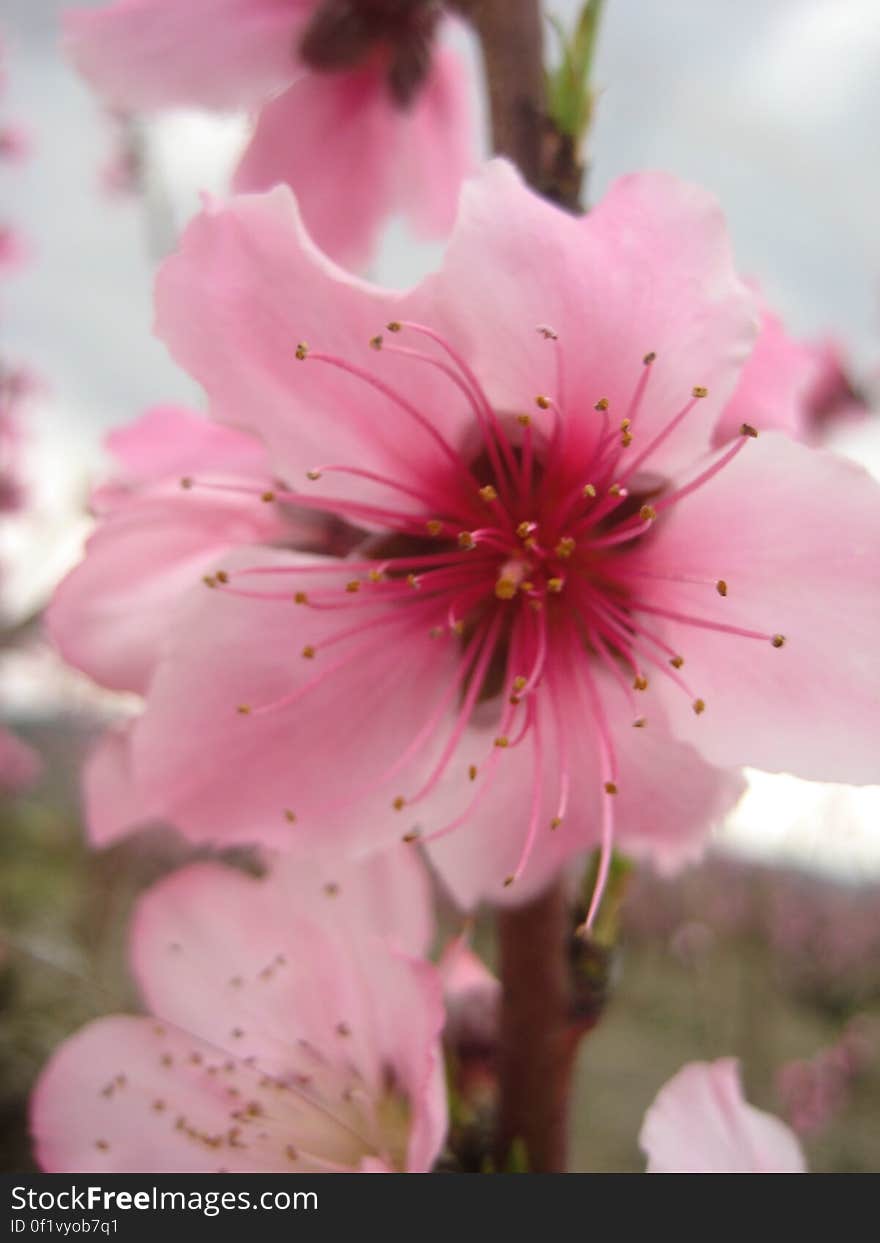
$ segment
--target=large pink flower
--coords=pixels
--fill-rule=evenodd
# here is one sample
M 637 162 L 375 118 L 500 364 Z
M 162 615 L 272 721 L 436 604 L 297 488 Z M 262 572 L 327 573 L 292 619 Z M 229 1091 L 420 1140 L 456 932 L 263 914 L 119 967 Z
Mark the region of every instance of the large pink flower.
M 369 257 L 384 219 L 395 210 L 407 213 L 419 230 L 431 236 L 448 232 L 454 218 L 459 186 L 472 161 L 467 75 L 456 53 L 434 44 L 441 6 L 432 0 L 187 0 L 119 0 L 104 11 L 78 10 L 66 17 L 67 41 L 76 64 L 114 107 L 152 109 L 184 105 L 259 108 L 255 132 L 235 178 L 239 190 L 262 190 L 284 180 L 295 188 L 308 228 L 319 245 L 338 260 L 358 266 Z
M 736 1059 L 722 1059 L 712 1063 L 689 1063 L 662 1088 L 646 1114 L 638 1142 L 648 1158 L 647 1173 L 804 1173 L 806 1168 L 803 1152 L 794 1133 L 780 1120 L 750 1105 L 743 1097 Z
M 191 839 L 353 852 L 420 835 L 461 903 L 529 897 L 573 854 L 613 838 L 668 865 L 695 851 L 740 790 L 738 779 L 712 766 L 753 765 L 854 782 L 876 780 L 879 491 L 862 470 L 772 434 L 709 451 L 710 439 L 754 336 L 754 299 L 734 275 L 721 215 L 709 197 L 664 175 L 624 178 L 586 219 L 573 219 L 532 195 L 502 161 L 469 187 L 443 270 L 409 294 L 388 294 L 345 275 L 317 254 L 285 189 L 208 211 L 194 223 L 159 278 L 158 326 L 176 356 L 206 386 L 216 417 L 261 432 L 280 480 L 273 497 L 344 517 L 363 532 L 361 548 L 344 560 L 245 548 L 216 564 L 214 590 L 196 584 L 174 620 L 125 760 L 140 811 L 174 821 Z M 212 481 L 193 478 L 184 502 L 213 495 Z M 239 493 L 265 509 L 258 487 Z
M 399 857 L 328 870 L 278 863 L 266 879 L 256 880 L 216 864 L 196 864 L 160 883 L 141 900 L 133 926 L 132 964 L 151 1017 L 114 1016 L 98 1020 L 70 1038 L 56 1051 L 34 1091 L 31 1121 L 38 1163 L 49 1172 L 314 1172 L 343 1170 L 424 1172 L 431 1168 L 445 1136 L 446 1110 L 439 1037 L 443 1021 L 442 989 L 437 971 L 422 958 L 432 934 L 429 892 L 416 860 Z

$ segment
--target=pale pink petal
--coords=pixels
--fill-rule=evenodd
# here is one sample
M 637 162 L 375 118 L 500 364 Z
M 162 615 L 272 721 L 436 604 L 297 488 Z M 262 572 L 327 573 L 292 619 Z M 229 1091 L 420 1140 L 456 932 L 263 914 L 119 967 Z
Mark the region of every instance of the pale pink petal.
M 294 190 L 307 229 L 318 247 L 333 259 L 355 270 L 364 266 L 375 249 L 380 232 L 393 208 L 395 177 L 405 122 L 389 94 L 381 69 L 370 67 L 355 72 L 307 73 L 261 110 L 253 138 L 236 172 L 235 185 L 240 192 L 266 191 L 283 181 Z
M 290 1163 L 277 1160 L 273 1167 L 254 1160 L 251 1148 L 198 1142 L 177 1120 L 207 1137 L 226 1137 L 230 1129 L 230 1102 L 224 1093 L 228 1083 L 207 1070 L 216 1058 L 216 1049 L 190 1034 L 147 1018 L 114 1016 L 91 1023 L 60 1046 L 41 1075 L 31 1100 L 31 1127 L 37 1164 L 48 1172 L 100 1173 L 105 1172 L 192 1172 L 290 1170 Z
M 252 842 L 295 851 L 370 849 L 398 840 L 409 826 L 406 816 L 391 810 L 399 788 L 414 785 L 436 757 L 442 738 L 425 747 L 388 782 L 380 778 L 406 755 L 429 714 L 448 692 L 458 658 L 453 645 L 432 639 L 430 615 L 421 623 L 405 610 L 378 628 L 369 628 L 371 608 L 356 611 L 354 635 L 343 644 L 321 648 L 345 623 L 345 614 L 294 604 L 295 589 L 316 590 L 351 579 L 343 559 L 327 573 L 268 576 L 256 583 L 282 593 L 282 599 L 261 601 L 198 588 L 184 607 L 149 691 L 147 711 L 134 730 L 135 775 L 144 798 L 193 840 Z M 223 562 L 236 585 L 236 570 L 252 565 L 277 568 L 328 564 L 316 559 L 269 550 L 244 552 Z M 287 696 L 291 700 L 267 711 L 261 709 Z M 400 660 L 400 643 L 405 642 L 406 660 Z M 314 648 L 314 658 L 304 657 L 305 648 Z
M 268 478 L 269 468 L 264 447 L 258 439 L 230 427 L 221 426 L 190 410 L 173 406 L 155 406 L 129 424 L 114 429 L 105 437 L 105 447 L 114 460 L 116 483 L 130 487 L 176 479 L 201 471 L 217 472 L 230 475 Z
M 0 725 L 0 794 L 14 793 L 26 788 L 36 780 L 41 768 L 41 761 L 36 751 Z
M 120 0 L 102 9 L 75 9 L 64 17 L 65 44 L 74 64 L 111 105 L 137 110 L 192 105 L 214 108 L 230 108 L 254 105 L 285 84 L 296 70 L 295 35 L 311 3 L 307 0 L 138 0 Z
M 403 130 L 397 167 L 396 200 L 406 211 L 417 232 L 427 238 L 449 234 L 455 219 L 462 182 L 474 166 L 474 123 L 469 72 L 459 53 L 451 48 L 438 46 L 434 53 L 428 75 L 410 110 L 399 116 L 398 123 Z
M 752 1106 L 744 1099 L 740 1083 L 738 1063 L 735 1059 L 722 1059 L 712 1063 L 689 1063 L 663 1087 L 646 1114 L 639 1138 L 639 1144 L 648 1157 L 647 1173 L 806 1173 L 804 1155 L 794 1133 L 778 1119 Z
M 714 444 L 719 445 L 736 437 L 742 424 L 749 424 L 760 431 L 781 430 L 796 439 L 806 439 L 811 430 L 809 400 L 817 381 L 819 369 L 814 349 L 788 335 L 779 317 L 764 306 L 761 311 L 760 331 L 754 350 L 746 362 L 735 390 L 725 407 L 714 432 Z
M 713 763 L 789 771 L 814 780 L 866 783 L 878 781 L 877 714 L 880 701 L 880 668 L 874 654 L 880 625 L 880 489 L 860 467 L 825 452 L 806 449 L 775 432 L 753 441 L 715 478 L 660 517 L 650 540 L 634 552 L 630 565 L 670 575 L 670 580 L 642 580 L 653 607 L 766 634 L 767 639 L 749 639 L 668 620 L 664 628 L 672 647 L 681 652 L 690 686 L 706 703 L 706 712 L 695 716 L 688 697 L 660 676 L 652 684 L 664 697 L 673 730 L 691 741 Z M 717 580 L 725 580 L 728 594 L 722 599 L 714 587 Z M 774 649 L 770 637 L 784 635 L 784 646 Z M 691 575 L 703 582 L 674 581 Z
M 651 457 L 651 471 L 663 471 L 707 444 L 714 424 L 732 391 L 755 335 L 755 301 L 734 272 L 724 221 L 716 200 L 700 188 L 659 173 L 631 175 L 616 181 L 588 216 L 576 218 L 531 194 L 510 165 L 494 160 L 482 175 L 465 185 L 459 218 L 438 282 L 438 298 L 455 318 L 458 331 L 471 340 L 476 369 L 499 410 L 533 409 L 535 394 L 557 396 L 556 351 L 565 359 L 563 406 L 569 419 L 587 424 L 596 401 L 607 398 L 612 416 L 624 417 L 643 370 L 643 356 L 656 352 L 646 394 L 633 426 L 634 449 L 650 440 L 689 400 L 694 386 L 708 387 L 708 396 Z M 559 341 L 546 340 L 538 325 L 557 331 Z
M 110 689 L 145 692 L 165 635 L 173 624 L 180 597 L 236 545 L 274 538 L 286 532 L 275 506 L 261 505 L 252 498 L 225 494 L 186 492 L 173 484 L 171 496 L 159 496 L 108 513 L 88 542 L 85 559 L 61 582 L 46 612 L 47 630 L 64 658 Z
M 354 466 L 405 484 L 436 477 L 437 463 L 446 461 L 432 433 L 384 392 L 326 362 L 295 357 L 298 342 L 362 369 L 403 396 L 454 446 L 465 436 L 473 417 L 457 387 L 421 363 L 370 348 L 370 342 L 391 320 L 422 316 L 430 288 L 413 296 L 382 291 L 350 276 L 329 262 L 310 241 L 288 188 L 281 186 L 265 196 L 239 198 L 226 207 L 210 207 L 186 230 L 178 253 L 165 262 L 157 282 L 157 330 L 179 362 L 204 386 L 219 421 L 250 427 L 267 441 L 275 468 L 293 488 L 313 496 L 363 497 L 400 511 L 417 504 L 391 487 L 336 472 L 309 484 L 305 472 L 326 464 Z

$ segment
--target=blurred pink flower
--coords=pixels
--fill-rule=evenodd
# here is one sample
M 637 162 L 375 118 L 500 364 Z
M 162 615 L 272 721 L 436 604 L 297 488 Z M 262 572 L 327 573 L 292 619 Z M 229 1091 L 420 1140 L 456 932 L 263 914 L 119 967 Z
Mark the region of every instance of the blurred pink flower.
M 750 1105 L 743 1097 L 736 1059 L 722 1059 L 712 1063 L 689 1063 L 663 1086 L 646 1114 L 639 1137 L 639 1144 L 648 1159 L 647 1173 L 806 1173 L 805 1158 L 795 1135 L 778 1119 Z
M 285 181 L 296 191 L 309 231 L 319 246 L 341 262 L 357 266 L 369 259 L 385 217 L 398 210 L 407 214 L 422 233 L 441 236 L 452 226 L 460 182 L 472 163 L 472 133 L 466 69 L 451 48 L 437 45 L 442 6 L 429 0 L 191 0 L 121 0 L 102 11 L 77 10 L 65 17 L 68 48 L 79 69 L 114 107 L 143 110 L 191 105 L 214 109 L 258 108 L 255 133 L 235 176 L 238 190 L 263 190 Z
M 424 1172 L 431 1168 L 446 1134 L 446 1107 L 439 1039 L 444 1016 L 438 972 L 422 958 L 433 930 L 429 891 L 416 859 L 398 855 L 327 871 L 280 862 L 260 881 L 213 863 L 195 864 L 161 882 L 142 898 L 133 923 L 131 962 L 151 1017 L 111 1016 L 92 1023 L 60 1046 L 43 1072 L 32 1097 L 31 1126 L 40 1167 L 54 1172 Z
M 0 725 L 0 795 L 16 793 L 32 784 L 40 773 L 41 763 L 38 753 Z

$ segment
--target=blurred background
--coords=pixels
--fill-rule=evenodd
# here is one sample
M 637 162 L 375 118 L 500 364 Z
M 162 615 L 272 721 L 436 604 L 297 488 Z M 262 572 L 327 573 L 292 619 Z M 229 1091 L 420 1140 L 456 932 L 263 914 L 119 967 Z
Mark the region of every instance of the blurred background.
M 65 0 L 2 0 L 0 130 L 15 133 L 28 158 L 0 160 L 0 361 L 26 388 L 17 453 L 27 503 L 14 513 L 0 513 L 0 697 L 3 719 L 39 750 L 43 775 L 27 793 L 0 798 L 0 1169 L 31 1169 L 25 1110 L 29 1085 L 53 1046 L 90 1016 L 137 1004 L 125 975 L 125 927 L 130 902 L 145 884 L 187 856 L 171 833 L 145 836 L 97 855 L 85 849 L 79 815 L 78 766 L 94 735 L 123 705 L 59 664 L 40 638 L 39 612 L 53 585 L 78 556 L 89 529 L 88 494 L 103 470 L 102 436 L 155 402 L 200 403 L 199 394 L 150 335 L 153 270 L 206 189 L 221 192 L 247 131 L 243 118 L 180 113 L 126 127 L 107 115 L 66 64 L 58 48 L 58 19 Z M 750 1099 L 786 1118 L 803 1135 L 812 1170 L 880 1170 L 880 791 L 809 785 L 789 777 L 752 774 L 749 792 L 703 863 L 672 883 L 641 873 L 629 885 L 607 1017 L 582 1049 L 582 1085 L 575 1112 L 575 1169 L 643 1169 L 635 1140 L 642 1115 L 659 1086 L 688 1059 L 739 1055 Z M 589 193 L 595 199 L 617 174 L 641 168 L 665 168 L 717 192 L 727 211 L 740 269 L 757 280 L 794 335 L 836 339 L 855 388 L 876 406 L 880 333 L 880 176 L 876 136 L 880 107 L 880 11 L 875 0 L 607 1 L 594 78 L 601 90 L 590 156 Z M 443 248 L 416 243 L 394 222 L 370 276 L 386 284 L 407 285 L 436 264 Z M 879 420 L 871 417 L 838 433 L 835 445 L 880 474 Z M 556 0 L 545 7 L 569 24 L 579 8 L 576 0 Z M 475 106 L 482 111 L 476 50 L 462 35 L 475 74 Z

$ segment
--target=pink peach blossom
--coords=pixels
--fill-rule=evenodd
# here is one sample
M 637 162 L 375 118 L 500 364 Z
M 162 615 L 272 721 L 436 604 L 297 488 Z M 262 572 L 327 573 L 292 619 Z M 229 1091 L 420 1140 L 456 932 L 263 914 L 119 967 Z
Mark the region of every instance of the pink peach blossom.
M 646 1114 L 639 1137 L 640 1146 L 648 1158 L 647 1173 L 806 1173 L 805 1158 L 795 1135 L 779 1119 L 752 1106 L 743 1098 L 738 1063 L 735 1059 L 721 1059 L 713 1063 L 689 1063 L 663 1086 Z
M 213 863 L 196 864 L 166 879 L 142 898 L 134 920 L 130 956 L 150 1017 L 112 1016 L 95 1021 L 62 1044 L 43 1072 L 32 1097 L 31 1124 L 38 1164 L 49 1172 L 422 1172 L 430 1170 L 445 1136 L 446 1112 L 439 1034 L 444 1020 L 439 975 L 422 957 L 432 932 L 430 900 L 423 872 L 401 847 L 393 861 L 389 856 L 328 871 L 279 861 L 260 881 Z
M 194 585 L 169 629 L 126 753 L 115 803 L 174 823 L 192 840 L 354 853 L 419 836 L 459 902 L 520 901 L 537 892 L 568 858 L 601 843 L 606 865 L 613 840 L 668 867 L 695 853 L 742 788 L 731 767 L 749 764 L 830 780 L 876 781 L 879 489 L 859 468 L 776 435 L 745 435 L 714 453 L 709 442 L 754 338 L 755 300 L 734 274 L 722 218 L 709 196 L 662 174 L 623 178 L 587 218 L 574 219 L 532 195 L 503 161 L 469 185 L 443 270 L 406 294 L 390 294 L 353 279 L 326 261 L 309 241 L 287 189 L 209 209 L 190 228 L 158 280 L 158 328 L 177 358 L 206 388 L 216 418 L 262 435 L 278 482 L 273 499 L 341 517 L 361 531 L 361 546 L 346 558 L 302 557 L 279 548 L 239 549 L 213 566 L 214 590 Z M 226 494 L 195 475 L 183 503 Z M 263 509 L 260 487 L 241 487 L 233 495 Z
M 467 74 L 456 52 L 435 44 L 442 6 L 431 0 L 191 0 L 120 0 L 102 11 L 78 10 L 66 17 L 67 44 L 77 66 L 114 108 L 152 109 L 191 105 L 215 109 L 247 107 L 257 109 L 255 133 L 235 176 L 238 190 L 263 190 L 283 181 L 294 187 L 308 227 L 317 244 L 340 261 L 359 266 L 370 257 L 385 217 L 398 210 L 407 214 L 419 231 L 431 236 L 447 233 L 453 222 L 460 182 L 472 163 Z

